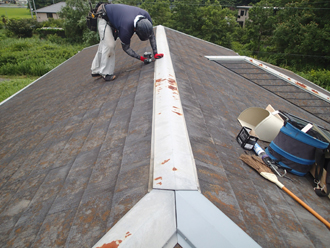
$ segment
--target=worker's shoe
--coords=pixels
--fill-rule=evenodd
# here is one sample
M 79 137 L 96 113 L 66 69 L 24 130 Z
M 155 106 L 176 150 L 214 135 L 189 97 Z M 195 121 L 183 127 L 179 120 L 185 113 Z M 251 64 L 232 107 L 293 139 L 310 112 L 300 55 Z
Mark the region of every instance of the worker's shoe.
M 103 79 L 106 81 L 111 81 L 115 79 L 116 77 L 117 76 L 113 74 L 111 75 L 102 75 Z
M 97 73 L 98 74 L 91 74 L 92 77 L 97 77 L 101 76 L 101 75 Z

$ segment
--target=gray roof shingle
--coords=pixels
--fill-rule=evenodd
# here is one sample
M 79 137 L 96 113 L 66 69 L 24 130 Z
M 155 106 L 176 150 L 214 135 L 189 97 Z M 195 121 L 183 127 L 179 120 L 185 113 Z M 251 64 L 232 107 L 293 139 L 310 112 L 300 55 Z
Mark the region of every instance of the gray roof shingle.
M 97 49 L 96 45 L 84 50 L 42 78 L 6 103 L 1 106 L 1 211 L 1 247 L 38 247 L 61 247 L 65 245 L 75 247 L 79 242 L 85 247 L 90 247 L 147 192 L 150 155 L 150 143 L 152 110 L 153 70 L 152 64 L 144 67 L 140 62 L 131 59 L 123 53 L 120 44 L 117 48 L 118 79 L 113 82 L 104 82 L 101 78 L 95 79 L 90 76 L 90 63 Z M 144 42 L 133 48 L 142 53 L 146 50 Z
M 114 81 L 108 82 L 90 77 L 90 65 L 98 46 L 88 47 L 0 106 L 0 241 L 1 247 L 91 247 L 148 192 L 150 162 L 154 76 L 154 63 L 146 65 L 126 55 L 117 43 L 116 52 L 116 73 L 119 77 Z M 206 58 L 206 55 L 237 56 L 233 51 L 166 28 L 166 33 L 195 162 L 202 194 L 263 247 L 326 247 L 330 241 L 329 229 L 285 193 L 261 177 L 238 158 L 243 152 L 235 139 L 241 127 L 237 120 L 238 115 L 248 107 L 266 107 L 269 103 L 276 109 L 280 109 L 317 123 L 330 129 L 330 123 L 291 103 L 273 93 L 271 86 L 266 89 Z M 326 219 L 330 216 L 329 199 L 315 196 L 309 176 L 301 177 L 290 175 L 294 182 L 282 178 L 282 183 Z M 131 47 L 140 54 L 152 50 L 147 42 L 139 42 L 135 36 Z
M 263 247 L 323 247 L 327 246 L 329 230 L 306 210 L 274 185 L 261 177 L 237 158 L 244 152 L 235 139 L 241 127 L 236 119 L 242 111 L 249 107 L 266 107 L 269 103 L 276 109 L 280 109 L 315 122 L 329 128 L 329 123 L 325 122 L 263 88 L 215 63 L 204 58 L 205 54 L 234 56 L 235 54 L 197 39 L 189 38 L 172 30 L 167 30 L 171 53 L 181 97 L 189 134 L 198 172 L 202 193 Z M 324 217 L 329 216 L 329 199 L 317 197 L 308 179 L 293 176 L 295 183 L 282 178 L 282 182 Z

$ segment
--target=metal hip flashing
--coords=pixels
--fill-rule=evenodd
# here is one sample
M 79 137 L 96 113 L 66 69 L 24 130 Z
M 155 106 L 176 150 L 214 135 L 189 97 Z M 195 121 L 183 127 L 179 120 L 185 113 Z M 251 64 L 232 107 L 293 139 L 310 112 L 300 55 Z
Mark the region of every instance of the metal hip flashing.
M 153 142 L 153 160 L 151 162 L 153 169 L 153 188 L 175 190 L 199 190 L 199 185 L 196 167 L 193 155 L 186 125 L 178 88 L 173 67 L 164 27 L 159 25 L 157 28 L 157 44 L 158 50 L 164 53 L 164 58 L 156 60 L 154 75 L 154 97 L 153 120 L 152 140 Z
M 198 192 L 194 191 L 175 191 L 176 203 L 178 239 L 178 242 L 182 247 L 185 242 L 190 247 L 233 247 L 237 248 L 246 247 L 260 247 L 257 243 L 220 210 L 208 200 L 205 196 Z
M 139 201 L 132 209 L 128 211 L 126 215 L 116 223 L 109 232 L 104 235 L 92 248 L 103 247 L 129 247 L 140 248 L 151 247 L 163 247 L 170 239 L 176 231 L 174 191 L 156 190 L 152 190 Z M 172 248 L 177 242 L 174 239 Z
M 206 198 L 200 191 L 197 172 L 182 108 L 179 94 L 166 37 L 164 26 L 157 26 L 157 47 L 165 56 L 161 59 L 156 61 L 154 77 L 154 103 L 152 131 L 151 166 L 150 170 L 149 191 L 138 203 L 95 244 L 92 248 L 121 247 L 150 247 L 154 248 L 159 247 L 173 248 L 177 243 L 182 247 L 199 247 L 203 248 L 224 246 L 225 247 L 260 247 L 256 242 Z

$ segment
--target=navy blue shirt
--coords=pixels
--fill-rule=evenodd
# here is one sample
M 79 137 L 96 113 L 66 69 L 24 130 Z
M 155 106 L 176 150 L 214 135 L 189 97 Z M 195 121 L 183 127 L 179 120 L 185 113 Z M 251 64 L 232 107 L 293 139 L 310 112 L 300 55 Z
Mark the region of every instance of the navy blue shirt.
M 137 15 L 141 15 L 145 17 L 152 23 L 151 17 L 150 16 L 148 12 L 138 7 L 121 4 L 108 4 L 104 7 L 106 8 L 107 15 L 111 24 L 119 31 L 119 33 L 118 37 L 120 38 L 121 42 L 129 46 L 131 38 L 133 35 L 135 31 L 134 30 L 134 20 Z

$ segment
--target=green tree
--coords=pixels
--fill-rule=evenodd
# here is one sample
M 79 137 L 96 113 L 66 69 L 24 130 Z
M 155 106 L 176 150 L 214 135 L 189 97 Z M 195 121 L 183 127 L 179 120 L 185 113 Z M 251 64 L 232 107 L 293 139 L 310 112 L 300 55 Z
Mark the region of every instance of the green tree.
M 309 67 L 321 66 L 328 67 L 330 60 L 329 54 L 330 50 L 330 26 L 327 22 L 326 16 L 323 10 L 314 8 L 315 4 L 311 4 L 309 1 L 304 0 L 299 3 L 287 4 L 285 9 L 279 13 L 280 18 L 282 21 L 277 26 L 273 34 L 272 41 L 273 42 L 275 51 L 284 55 L 278 56 L 278 63 L 286 63 L 291 66 L 300 67 L 306 65 Z
M 247 48 L 252 51 L 256 54 L 259 54 L 260 50 L 264 47 L 270 45 L 270 39 L 276 26 L 277 20 L 274 10 L 274 6 L 266 1 L 268 0 L 262 0 L 249 10 L 249 18 L 246 23 L 245 29 L 245 41 L 248 45 Z
M 32 37 L 33 33 L 34 30 L 39 27 L 39 23 L 34 19 L 10 19 L 7 24 L 7 27 L 6 32 L 8 36 L 16 36 L 20 38 L 25 38 Z
M 3 22 L 5 29 L 7 26 L 8 19 L 5 15 L 1 15 L 1 16 L 2 24 Z
M 75 42 L 84 42 L 90 44 L 95 44 L 98 39 L 97 37 L 99 33 L 88 30 L 86 23 L 86 17 L 90 8 L 90 7 L 87 1 L 78 0 L 66 0 L 66 7 L 62 8 L 61 12 L 59 13 L 61 18 L 65 19 L 63 25 L 65 31 L 66 37 L 70 39 Z
M 174 0 L 172 3 L 173 8 L 172 9 L 172 19 L 170 25 L 172 28 L 185 33 L 198 37 L 201 30 L 202 25 L 200 21 L 201 13 L 199 6 L 201 5 L 201 1 L 199 0 Z
M 155 26 L 159 25 L 168 26 L 170 23 L 172 12 L 171 14 L 170 5 L 170 1 L 168 0 L 145 0 L 140 6 L 141 8 L 147 10 L 150 15 L 153 21 L 153 25 Z
M 218 1 L 216 0 L 212 3 L 208 0 L 204 6 L 200 7 L 200 11 L 201 31 L 199 37 L 205 40 L 230 48 L 233 38 L 232 34 L 234 33 L 235 28 L 239 27 L 238 23 L 236 22 L 236 18 L 233 14 L 233 12 L 226 8 L 223 9 Z
M 113 0 L 112 3 L 120 4 L 124 4 L 133 6 L 137 6 L 139 7 L 143 1 L 144 0 Z

